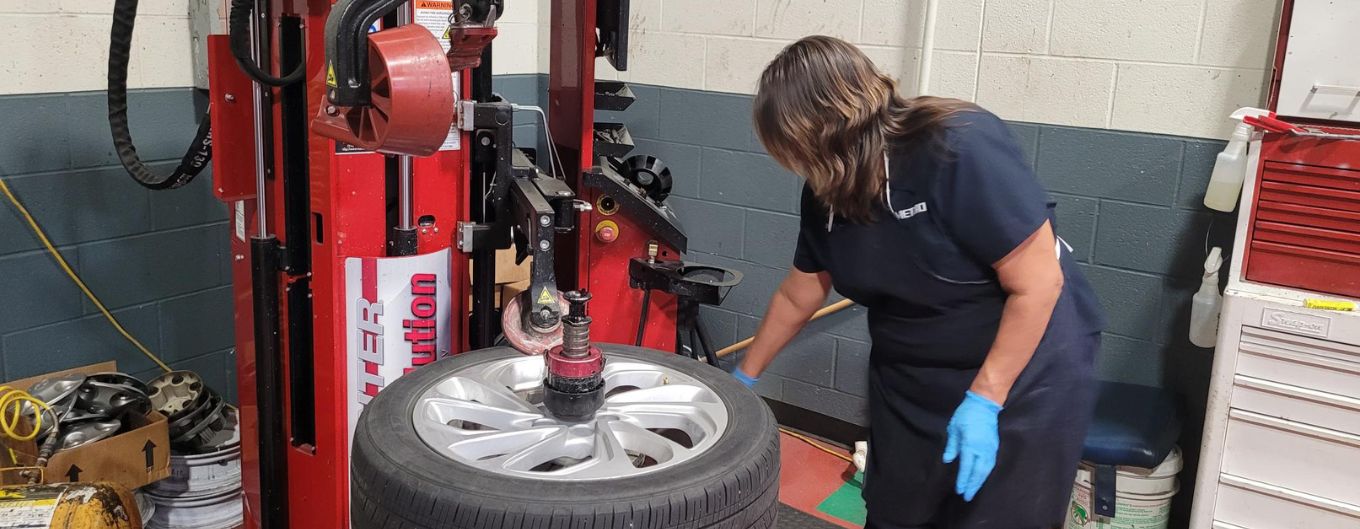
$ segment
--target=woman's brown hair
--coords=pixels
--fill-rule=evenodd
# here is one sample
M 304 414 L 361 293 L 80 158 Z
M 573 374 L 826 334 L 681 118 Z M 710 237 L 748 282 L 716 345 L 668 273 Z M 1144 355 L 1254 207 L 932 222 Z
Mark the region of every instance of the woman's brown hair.
M 961 100 L 926 97 L 907 99 L 897 93 L 895 81 L 877 70 L 871 60 L 852 44 L 829 36 L 809 36 L 785 47 L 763 71 L 754 103 L 754 121 L 758 136 L 772 157 L 783 166 L 805 178 L 818 200 L 836 214 L 856 222 L 871 222 L 879 210 L 884 179 L 884 154 L 890 142 L 898 140 L 935 139 L 952 113 L 973 106 Z

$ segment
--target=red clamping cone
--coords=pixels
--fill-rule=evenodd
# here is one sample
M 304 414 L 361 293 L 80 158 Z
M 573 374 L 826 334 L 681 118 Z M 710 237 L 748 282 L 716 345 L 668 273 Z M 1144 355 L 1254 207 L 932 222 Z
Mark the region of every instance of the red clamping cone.
M 369 34 L 370 105 L 357 107 L 339 107 L 325 102 L 313 122 L 313 129 L 322 135 L 368 150 L 404 155 L 427 156 L 436 152 L 448 136 L 455 117 L 455 103 L 450 66 L 440 43 L 424 26 L 411 24 Z

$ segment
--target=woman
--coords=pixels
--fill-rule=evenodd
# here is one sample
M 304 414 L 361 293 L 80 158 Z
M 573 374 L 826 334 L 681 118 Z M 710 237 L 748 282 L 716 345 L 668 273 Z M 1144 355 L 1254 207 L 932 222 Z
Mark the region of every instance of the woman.
M 865 493 L 869 528 L 1048 528 L 1062 525 L 1093 402 L 1093 362 L 1104 317 L 1068 249 L 1053 233 L 1053 207 L 1003 122 L 986 111 L 962 101 L 927 97 L 905 100 L 862 52 L 844 41 L 816 35 L 786 47 L 763 72 L 753 109 L 760 141 L 780 164 L 805 178 L 800 233 L 792 269 L 775 294 L 754 341 L 734 375 L 750 385 L 825 301 L 830 287 L 867 308 L 872 346 L 869 378 L 870 454 Z

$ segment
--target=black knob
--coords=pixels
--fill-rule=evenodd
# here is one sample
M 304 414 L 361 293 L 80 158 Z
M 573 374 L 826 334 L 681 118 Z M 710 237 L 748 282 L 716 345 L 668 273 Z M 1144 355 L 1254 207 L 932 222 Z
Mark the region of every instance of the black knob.
M 572 321 L 579 321 L 587 316 L 587 304 L 593 296 L 587 291 L 570 291 L 563 294 L 564 298 L 568 301 L 569 307 L 568 318 Z

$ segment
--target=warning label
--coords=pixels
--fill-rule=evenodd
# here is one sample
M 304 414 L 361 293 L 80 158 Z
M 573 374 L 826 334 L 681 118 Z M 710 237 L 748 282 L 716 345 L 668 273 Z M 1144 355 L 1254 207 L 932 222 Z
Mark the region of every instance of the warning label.
M 415 0 L 414 21 L 428 30 L 440 41 L 443 50 L 447 53 L 450 47 L 450 18 L 453 12 L 452 2 L 441 0 Z M 448 136 L 440 148 L 441 151 L 459 149 L 461 135 L 455 123 L 451 125 Z M 457 71 L 452 74 L 454 99 L 458 100 L 460 96 L 460 75 Z
M 45 529 L 49 528 L 57 506 L 62 496 L 62 491 L 46 491 L 12 490 L 0 490 L 0 529 Z

